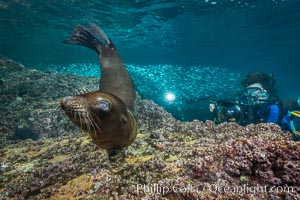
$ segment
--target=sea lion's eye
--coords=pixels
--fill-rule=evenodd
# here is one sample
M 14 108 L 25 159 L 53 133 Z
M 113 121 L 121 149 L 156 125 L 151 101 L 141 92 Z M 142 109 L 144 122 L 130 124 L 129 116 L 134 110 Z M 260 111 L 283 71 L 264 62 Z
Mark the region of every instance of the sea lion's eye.
M 105 100 L 101 100 L 99 103 L 99 107 L 103 110 L 105 111 L 109 111 L 110 109 L 110 103 L 109 102 Z

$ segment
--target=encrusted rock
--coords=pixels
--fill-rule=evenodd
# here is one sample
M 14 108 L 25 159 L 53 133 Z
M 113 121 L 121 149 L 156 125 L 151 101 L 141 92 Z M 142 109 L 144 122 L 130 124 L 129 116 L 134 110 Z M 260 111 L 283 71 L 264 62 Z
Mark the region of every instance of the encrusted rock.
M 300 143 L 292 140 L 288 133 L 282 132 L 278 126 L 273 124 L 261 124 L 242 127 L 235 123 L 224 123 L 217 126 L 211 121 L 204 122 L 196 120 L 189 122 L 180 122 L 152 101 L 142 99 L 138 95 L 137 104 L 137 113 L 139 120 L 139 133 L 134 143 L 126 149 L 125 158 L 111 162 L 104 150 L 97 147 L 92 143 L 89 137 L 71 124 L 60 111 L 58 101 L 63 97 L 72 94 L 81 89 L 97 90 L 98 79 L 90 77 L 80 77 L 27 69 L 17 70 L 9 64 L 10 70 L 4 70 L 6 75 L 1 78 L 0 92 L 1 96 L 0 143 L 0 199 L 73 199 L 218 199 L 299 199 L 300 175 Z M 23 131 L 36 134 L 36 138 L 21 138 L 9 139 L 17 131 Z M 275 188 L 279 189 L 270 193 L 270 188 Z

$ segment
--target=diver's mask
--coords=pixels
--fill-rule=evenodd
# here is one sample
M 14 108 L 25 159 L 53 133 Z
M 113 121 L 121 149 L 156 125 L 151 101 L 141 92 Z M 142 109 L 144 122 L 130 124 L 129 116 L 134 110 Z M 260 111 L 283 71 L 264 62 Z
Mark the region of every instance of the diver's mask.
M 249 86 L 243 91 L 242 96 L 246 98 L 247 99 L 249 104 L 253 104 L 266 102 L 268 100 L 269 96 L 268 92 L 261 87 L 252 85 L 254 86 Z

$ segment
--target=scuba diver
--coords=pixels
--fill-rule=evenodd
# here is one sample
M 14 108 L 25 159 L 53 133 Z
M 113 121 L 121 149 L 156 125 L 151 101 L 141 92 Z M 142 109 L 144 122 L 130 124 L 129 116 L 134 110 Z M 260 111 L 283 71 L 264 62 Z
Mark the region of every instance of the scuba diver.
M 296 100 L 283 100 L 278 97 L 276 93 L 275 84 L 276 79 L 274 75 L 265 73 L 255 72 L 250 72 L 241 83 L 245 88 L 241 93 L 238 98 L 232 101 L 222 100 L 213 100 L 209 107 L 210 111 L 214 113 L 214 121 L 218 124 L 226 121 L 229 122 L 235 122 L 241 125 L 264 123 L 276 123 L 284 130 L 288 130 L 292 132 L 295 140 L 300 140 L 300 97 Z

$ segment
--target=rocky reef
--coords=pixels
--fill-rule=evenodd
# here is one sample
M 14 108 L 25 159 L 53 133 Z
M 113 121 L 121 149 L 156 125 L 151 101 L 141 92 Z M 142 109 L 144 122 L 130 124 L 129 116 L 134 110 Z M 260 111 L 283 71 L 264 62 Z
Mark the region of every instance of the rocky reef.
M 125 150 L 124 158 L 114 161 L 109 161 L 106 152 L 93 144 L 88 136 L 70 123 L 59 108 L 59 101 L 62 97 L 86 91 L 97 90 L 98 79 L 91 77 L 82 77 L 66 74 L 59 74 L 54 72 L 29 69 L 7 58 L 1 57 L 0 66 L 1 79 L 0 84 L 0 119 L 0 199 L 136 199 L 300 199 L 300 143 L 293 141 L 291 135 L 287 132 L 282 132 L 276 124 L 261 124 L 242 127 L 234 123 L 224 123 L 217 126 L 211 121 L 201 121 L 183 122 L 175 120 L 172 116 L 152 101 L 138 97 L 137 101 L 138 129 L 139 133 L 135 142 Z

